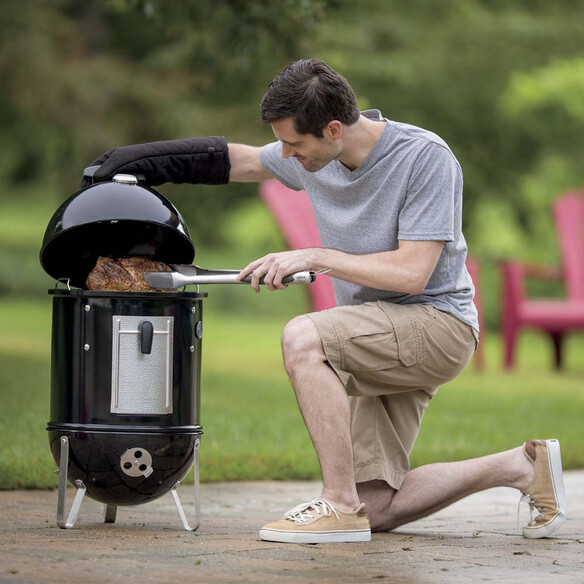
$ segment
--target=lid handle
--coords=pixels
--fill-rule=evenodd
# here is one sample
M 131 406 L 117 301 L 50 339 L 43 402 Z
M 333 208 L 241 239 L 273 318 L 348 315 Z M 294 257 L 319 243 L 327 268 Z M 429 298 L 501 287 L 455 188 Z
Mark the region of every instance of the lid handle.
M 113 182 L 123 184 L 127 184 L 134 185 L 138 183 L 138 179 L 137 176 L 132 175 L 128 174 L 117 174 L 112 178 Z
M 95 173 L 100 167 L 102 165 L 93 165 L 95 166 L 90 166 L 85 168 L 83 172 L 83 177 L 93 178 Z
M 129 184 L 137 184 L 140 182 L 146 182 L 146 177 L 142 174 L 116 174 L 111 180 L 118 183 Z M 111 179 L 107 177 L 96 179 L 95 174 L 102 165 L 94 165 L 85 168 L 83 172 L 83 177 L 91 179 L 91 184 L 94 184 L 99 181 L 105 182 Z

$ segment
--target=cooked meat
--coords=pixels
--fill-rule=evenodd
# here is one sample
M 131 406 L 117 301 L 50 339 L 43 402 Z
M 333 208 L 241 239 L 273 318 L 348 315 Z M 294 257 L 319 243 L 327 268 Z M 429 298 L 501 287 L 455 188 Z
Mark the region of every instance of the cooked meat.
M 89 275 L 86 282 L 87 288 L 92 290 L 129 291 L 134 283 L 131 274 L 114 260 L 106 257 L 99 257 L 95 267 Z
M 120 258 L 117 261 L 131 276 L 135 284 L 132 288 L 133 291 L 148 291 L 159 290 L 149 286 L 146 282 L 143 277 L 144 272 L 159 271 L 171 271 L 170 267 L 164 263 L 139 257 L 134 257 L 130 258 Z
M 99 257 L 95 267 L 89 275 L 86 282 L 87 288 L 91 290 L 114 291 L 159 291 L 160 289 L 150 287 L 145 281 L 143 277 L 143 272 L 156 271 L 171 271 L 170 267 L 164 263 L 139 257 L 113 259 L 105 257 Z

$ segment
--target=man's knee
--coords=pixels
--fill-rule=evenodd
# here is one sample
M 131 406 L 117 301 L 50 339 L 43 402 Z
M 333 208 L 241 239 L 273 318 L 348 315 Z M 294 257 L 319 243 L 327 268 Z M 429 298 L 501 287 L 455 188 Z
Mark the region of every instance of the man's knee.
M 373 480 L 362 483 L 357 483 L 357 490 L 360 501 L 365 504 L 365 511 L 369 517 L 372 531 L 388 531 L 392 529 L 396 526 L 393 521 L 392 514 L 390 508 L 393 497 L 396 491 L 383 480 Z
M 288 370 L 300 361 L 315 360 L 324 360 L 324 355 L 320 338 L 317 328 L 309 317 L 302 315 L 295 318 L 288 322 L 284 328 L 282 335 L 282 349 L 285 364 Z

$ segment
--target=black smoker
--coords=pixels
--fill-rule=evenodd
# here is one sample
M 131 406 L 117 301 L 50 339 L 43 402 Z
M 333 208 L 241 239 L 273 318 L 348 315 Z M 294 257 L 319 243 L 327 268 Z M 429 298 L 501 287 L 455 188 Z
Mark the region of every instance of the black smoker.
M 118 175 L 111 182 L 97 183 L 75 194 L 56 211 L 47 228 L 40 256 L 42 266 L 57 282 L 55 289 L 49 291 L 53 299 L 51 398 L 51 418 L 47 426 L 52 454 L 59 467 L 59 483 L 57 521 L 60 528 L 71 528 L 75 522 L 84 494 L 105 504 L 105 522 L 114 522 L 117 506 L 145 503 L 171 491 L 185 529 L 194 530 L 199 524 L 198 453 L 202 428 L 199 422 L 201 345 L 203 315 L 202 301 L 206 294 L 186 292 L 154 292 L 132 293 L 91 291 L 84 289 L 86 278 L 100 256 L 120 257 L 143 256 L 171 264 L 193 262 L 195 252 L 187 227 L 175 207 L 155 190 L 139 184 L 134 176 Z M 193 527 L 189 525 L 175 489 L 188 472 L 194 466 L 195 516 Z M 69 516 L 65 518 L 67 479 L 78 488 Z

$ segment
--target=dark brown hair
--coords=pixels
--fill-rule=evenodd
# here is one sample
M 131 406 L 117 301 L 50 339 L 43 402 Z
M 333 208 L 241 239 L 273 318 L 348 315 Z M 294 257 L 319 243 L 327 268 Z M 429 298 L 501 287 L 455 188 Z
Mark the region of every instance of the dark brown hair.
M 322 61 L 317 59 L 304 59 L 292 63 L 271 82 L 261 102 L 261 121 L 269 123 L 275 122 L 289 117 L 293 118 L 296 132 L 300 134 L 311 134 L 320 139 L 323 135 L 322 129 L 332 120 L 337 120 L 346 125 L 353 125 L 358 119 L 360 114 L 355 94 L 346 79 Z

